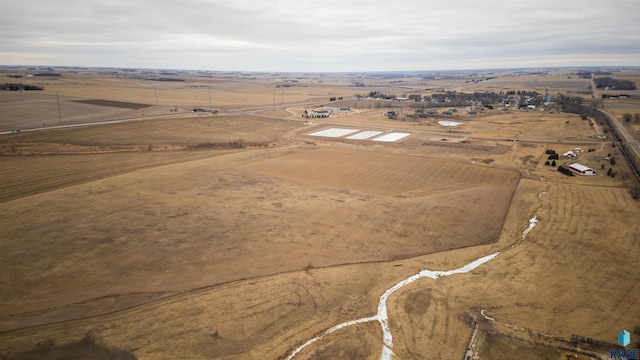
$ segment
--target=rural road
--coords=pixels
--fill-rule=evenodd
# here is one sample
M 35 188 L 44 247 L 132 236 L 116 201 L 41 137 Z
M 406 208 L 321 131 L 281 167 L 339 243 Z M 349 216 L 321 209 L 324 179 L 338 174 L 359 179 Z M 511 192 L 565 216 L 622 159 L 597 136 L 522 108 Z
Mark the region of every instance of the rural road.
M 222 115 L 232 113 L 245 113 L 267 118 L 273 118 L 304 122 L 306 120 L 297 118 L 293 112 L 288 110 L 292 106 L 308 106 L 317 105 L 321 102 L 315 101 L 308 101 L 296 103 L 283 103 L 272 106 L 260 106 L 256 107 L 232 109 L 225 112 L 219 112 L 218 115 Z M 18 130 L 21 132 L 30 132 L 57 129 L 89 126 L 113 124 L 156 119 L 177 118 L 192 115 L 190 112 L 189 114 L 183 114 L 163 115 L 150 117 L 122 119 L 94 122 L 79 123 L 24 129 Z M 509 137 L 504 138 L 500 137 L 488 137 L 470 136 L 462 134 L 461 135 L 452 135 L 470 139 L 497 141 L 512 141 L 536 143 L 547 143 L 552 144 L 556 143 L 573 144 L 599 144 L 603 141 L 564 141 L 556 139 L 532 139 Z M 271 116 L 264 114 L 257 114 L 258 111 L 271 109 L 274 108 L 283 108 L 293 115 L 288 118 L 284 118 L 280 116 Z M 429 134 L 437 136 L 452 136 L 448 131 L 433 131 L 413 129 L 401 129 L 415 132 Z M 357 123 L 341 122 L 341 123 L 326 121 L 317 121 L 315 123 L 339 126 L 354 126 L 363 127 L 361 122 Z M 634 151 L 639 154 L 638 144 L 634 140 L 633 147 Z M 0 132 L 0 135 L 12 134 L 11 131 Z M 609 116 L 615 119 L 612 115 L 605 113 Z
M 625 144 L 635 153 L 636 157 L 640 158 L 640 146 L 637 141 L 627 130 L 619 120 L 613 115 L 603 110 L 599 110 L 607 116 L 608 116 L 612 123 L 616 127 L 618 132 L 623 139 L 623 143 Z
M 147 120 L 173 118 L 178 118 L 194 115 L 191 113 L 186 114 L 182 114 L 164 115 L 144 117 L 113 120 L 90 122 L 68 124 L 24 129 L 19 129 L 18 132 L 29 132 L 42 131 L 46 130 L 79 127 L 101 125 L 123 123 Z M 238 113 L 236 112 L 252 113 L 263 110 L 267 110 L 273 108 L 272 106 L 260 106 L 262 107 L 243 108 L 228 110 L 227 113 Z M 310 105 L 318 104 L 318 102 L 302 102 L 300 103 L 278 104 L 273 107 L 278 108 L 293 106 Z M 0 133 L 0 135 L 12 134 L 15 132 L 5 131 Z M 291 112 L 292 116 L 291 120 L 295 115 L 295 113 Z M 224 115 L 226 113 L 217 113 L 220 115 Z
M 640 158 L 640 146 L 634 137 L 630 135 L 623 125 L 615 116 L 603 110 L 598 110 L 606 115 L 610 119 L 611 123 L 615 126 L 618 132 L 623 139 L 623 142 L 629 146 L 635 154 L 636 157 Z M 591 73 L 591 79 L 592 95 L 594 100 L 601 100 L 597 90 L 597 86 L 595 82 L 595 74 Z
M 175 118 L 187 116 L 184 114 L 180 114 L 178 115 L 167 115 L 153 116 L 141 118 L 134 118 L 114 120 L 92 122 L 78 123 L 62 125 L 58 125 L 42 127 L 25 129 L 19 129 L 18 132 L 31 132 L 47 130 L 78 127 L 122 123 L 138 121 L 147 120 L 169 118 Z M 12 134 L 15 132 L 8 131 L 0 132 L 0 135 Z

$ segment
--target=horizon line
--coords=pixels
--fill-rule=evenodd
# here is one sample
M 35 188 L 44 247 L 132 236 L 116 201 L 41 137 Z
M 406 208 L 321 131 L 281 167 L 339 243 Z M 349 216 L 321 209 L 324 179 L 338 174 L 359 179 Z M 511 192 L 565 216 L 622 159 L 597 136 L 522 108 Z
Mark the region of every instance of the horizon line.
M 46 65 L 24 64 L 0 64 L 0 69 L 22 68 L 23 67 L 75 69 L 104 69 L 127 70 L 145 70 L 168 71 L 210 72 L 213 73 L 243 73 L 266 74 L 374 74 L 397 73 L 427 73 L 460 72 L 495 71 L 524 70 L 552 70 L 557 69 L 561 70 L 598 69 L 618 69 L 631 70 L 636 69 L 640 70 L 640 65 L 580 65 L 572 66 L 568 65 L 556 66 L 546 66 L 502 67 L 446 69 L 403 70 L 371 70 L 359 71 L 355 70 L 347 71 L 277 71 L 251 70 L 219 70 L 172 68 L 134 67 L 122 66 L 94 66 L 72 65 Z

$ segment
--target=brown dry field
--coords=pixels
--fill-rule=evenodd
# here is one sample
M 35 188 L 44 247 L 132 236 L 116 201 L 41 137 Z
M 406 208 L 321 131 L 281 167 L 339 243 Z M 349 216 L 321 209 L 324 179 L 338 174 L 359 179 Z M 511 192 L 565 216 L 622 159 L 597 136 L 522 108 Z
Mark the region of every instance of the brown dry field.
M 247 142 L 268 144 L 275 141 L 280 137 L 290 131 L 300 127 L 299 122 L 263 119 L 252 116 L 197 116 L 168 119 L 146 120 L 121 123 L 59 129 L 54 129 L 47 131 L 14 133 L 0 140 L 0 145 L 14 144 L 17 146 L 31 144 L 66 144 L 90 146 L 161 145 L 195 145 L 209 142 L 214 143 L 230 141 L 241 139 Z
M 78 122 L 130 118 L 138 121 L 0 135 L 0 230 L 0 358 L 19 359 L 70 357 L 161 359 L 282 359 L 307 340 L 340 323 L 374 315 L 382 292 L 423 269 L 451 270 L 499 250 L 501 255 L 470 272 L 437 279 L 423 278 L 395 292 L 387 303 L 396 359 L 462 359 L 474 328 L 466 320 L 485 309 L 497 328 L 513 326 L 566 339 L 575 334 L 615 343 L 617 332 L 640 325 L 640 269 L 635 265 L 640 257 L 640 205 L 626 190 L 635 181 L 620 154 L 606 142 L 596 142 L 594 129 L 574 115 L 537 111 L 493 111 L 481 116 L 455 116 L 465 125 L 454 129 L 441 128 L 433 118 L 419 123 L 387 120 L 382 109 L 355 108 L 353 112 L 305 122 L 300 116 L 307 105 L 296 104 L 328 95 L 362 93 L 369 89 L 348 87 L 348 76 L 319 77 L 287 75 L 299 88 L 285 88 L 284 103 L 272 108 L 274 88 L 286 75 L 220 74 L 183 83 L 163 83 L 81 74 L 74 78 L 29 80 L 48 83 L 45 94 L 22 93 L 14 96 L 33 96 L 33 102 L 0 97 L 3 127 L 14 121 L 37 124 L 52 105 L 41 99 L 56 92 L 78 107 Z M 379 323 L 368 322 L 336 331 L 301 351 L 295 359 L 379 359 L 382 345 Z M 488 327 L 480 358 L 565 359 L 564 351 L 492 334 Z M 394 144 L 315 137 L 307 134 L 331 127 L 410 132 L 411 136 Z M 597 150 L 580 154 L 578 161 L 599 170 L 596 177 L 566 177 L 545 164 L 547 148 L 561 153 L 577 146 Z M 492 80 L 466 84 L 467 77 L 434 80 L 372 79 L 370 85 L 407 90 L 434 86 L 492 89 Z M 564 74 L 510 77 L 505 74 L 494 81 L 503 87 L 548 86 L 559 92 L 582 87 Z M 136 110 L 77 103 L 70 100 L 106 99 L 150 104 L 155 86 L 167 104 Z M 192 115 L 189 108 L 207 105 L 207 86 L 222 105 L 220 115 Z M 600 170 L 610 152 L 618 159 L 615 180 Z M 521 234 L 534 214 L 540 221 L 523 242 Z M 242 139 L 245 146 L 235 148 L 228 143 Z M 176 114 L 168 104 L 182 105 Z M 150 114 L 172 117 L 149 119 Z
M 558 93 L 567 94 L 575 96 L 582 92 L 589 94 L 590 79 L 582 79 L 569 73 L 553 72 L 546 75 L 512 74 L 502 74 L 490 75 L 496 79 L 486 80 L 474 83 L 466 83 L 460 86 L 460 91 L 472 92 L 473 91 L 493 91 L 497 92 L 504 91 L 520 90 L 533 91 L 543 94 L 548 90 L 550 94 L 555 95 Z

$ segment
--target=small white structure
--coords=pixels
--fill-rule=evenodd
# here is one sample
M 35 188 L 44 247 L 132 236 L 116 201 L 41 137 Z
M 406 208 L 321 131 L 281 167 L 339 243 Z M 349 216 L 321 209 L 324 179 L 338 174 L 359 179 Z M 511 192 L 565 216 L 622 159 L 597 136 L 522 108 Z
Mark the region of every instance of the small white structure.
M 439 125 L 446 127 L 455 127 L 463 124 L 462 122 L 446 121 L 442 120 L 444 121 L 438 121 Z
M 596 170 L 590 168 L 586 166 L 576 163 L 574 164 L 569 165 L 569 169 L 578 174 L 583 175 L 596 175 Z
M 382 134 L 382 132 L 380 131 L 363 131 L 347 137 L 347 139 L 358 140 L 365 140 L 378 135 Z
M 583 150 L 581 148 L 577 147 L 573 150 L 577 153 L 578 152 L 583 152 Z
M 576 154 L 572 151 L 567 151 L 569 152 L 564 153 L 563 157 L 566 158 L 576 158 Z
M 410 135 L 410 133 L 391 132 L 381 136 L 372 139 L 373 141 L 382 142 L 395 142 L 406 137 Z

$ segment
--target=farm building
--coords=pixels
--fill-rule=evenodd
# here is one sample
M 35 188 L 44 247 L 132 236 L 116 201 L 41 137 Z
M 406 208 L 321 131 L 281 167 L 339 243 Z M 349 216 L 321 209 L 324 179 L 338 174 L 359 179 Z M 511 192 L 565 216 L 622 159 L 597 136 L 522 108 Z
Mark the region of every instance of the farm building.
M 580 174 L 581 175 L 596 175 L 596 171 L 595 170 L 580 164 L 577 163 L 569 165 L 569 169 L 576 173 Z
M 336 113 L 341 112 L 345 113 L 350 112 L 350 107 L 325 107 L 324 110 L 328 111 L 331 113 Z
M 330 114 L 328 110 L 317 110 L 314 109 L 310 110 L 305 110 L 305 114 L 304 112 L 305 117 L 310 118 L 328 118 Z
M 575 158 L 576 156 L 574 152 L 573 151 L 569 151 L 563 154 L 564 159 L 565 158 Z

